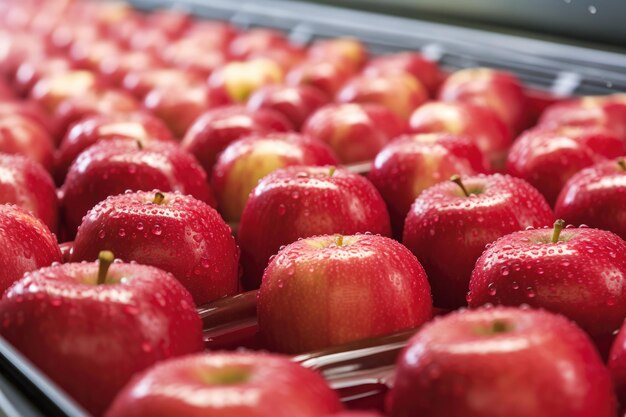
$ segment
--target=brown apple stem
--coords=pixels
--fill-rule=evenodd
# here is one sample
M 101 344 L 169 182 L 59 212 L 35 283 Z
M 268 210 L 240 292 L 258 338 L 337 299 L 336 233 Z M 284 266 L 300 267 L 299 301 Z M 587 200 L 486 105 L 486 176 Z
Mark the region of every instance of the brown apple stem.
M 621 159 L 617 161 L 617 162 L 620 168 L 624 171 L 626 171 L 626 160 L 622 159 Z
M 465 187 L 459 175 L 454 175 L 450 178 L 450 182 L 451 181 L 458 185 L 461 189 L 466 197 L 468 197 L 471 195 L 470 194 Z
M 336 237 L 336 244 L 339 248 L 340 247 L 343 245 L 343 235 L 338 234 Z
M 160 192 L 156 192 L 154 197 L 153 199 L 153 203 L 156 204 L 162 204 L 165 198 L 165 196 L 164 194 Z
M 557 243 L 559 240 L 560 234 L 565 225 L 565 221 L 563 219 L 559 219 L 555 221 L 553 226 L 552 243 Z
M 330 168 L 329 166 L 329 170 L 328 173 L 329 177 L 332 177 L 334 174 L 336 170 L 336 167 L 335 166 L 331 166 Z
M 107 275 L 110 265 L 114 262 L 115 258 L 114 254 L 110 251 L 104 250 L 106 251 L 100 251 L 98 257 L 98 270 L 97 285 L 103 285 L 106 281 Z
M 143 150 L 144 149 L 144 145 L 143 144 L 140 140 L 136 140 L 136 143 L 139 150 Z

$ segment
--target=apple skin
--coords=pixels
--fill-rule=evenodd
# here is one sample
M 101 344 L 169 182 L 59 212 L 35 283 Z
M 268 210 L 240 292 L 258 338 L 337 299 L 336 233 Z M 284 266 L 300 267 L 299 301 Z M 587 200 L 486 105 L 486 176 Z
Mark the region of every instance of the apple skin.
M 85 70 L 72 70 L 59 73 L 52 73 L 42 76 L 33 86 L 30 93 L 30 98 L 39 104 L 49 114 L 54 114 L 60 103 L 71 97 L 79 97 L 91 91 L 101 89 L 103 86 L 102 82 L 95 73 Z
M 69 58 L 76 68 L 86 69 L 92 71 L 97 72 L 101 64 L 107 57 L 122 54 L 123 50 L 116 41 L 105 39 L 91 39 L 89 40 L 78 40 L 73 43 L 68 53 Z
M 28 210 L 44 222 L 52 233 L 57 233 L 58 213 L 58 205 L 55 185 L 49 173 L 39 164 L 22 156 L 0 154 L 0 204 L 13 204 Z
M 44 223 L 27 210 L 10 204 L 0 204 L 0 245 L 3 255 L 0 259 L 0 294 L 4 293 L 6 289 L 26 273 L 62 260 L 61 253 L 55 236 L 50 231 Z
M 238 237 L 242 252 L 242 262 L 244 269 L 244 287 L 251 289 L 259 287 L 264 269 L 268 264 L 271 256 L 277 253 L 281 246 L 294 242 L 299 239 L 319 235 L 338 233 L 348 235 L 367 232 L 387 236 L 391 234 L 389 218 L 384 201 L 373 185 L 363 177 L 340 168 L 333 171 L 332 167 L 299 167 L 295 166 L 276 170 L 262 179 L 250 194 L 239 225 Z
M 242 352 L 217 352 L 194 355 L 161 363 L 135 377 L 120 393 L 107 413 L 105 417 L 169 417 L 174 416 L 197 417 L 321 417 L 341 410 L 342 406 L 336 393 L 331 390 L 320 375 L 293 362 L 286 357 L 264 353 Z
M 109 269 L 106 285 L 95 285 L 98 268 L 98 263 L 64 264 L 41 269 L 28 274 L 9 289 L 0 301 L 0 314 L 7 324 L 0 329 L 0 334 L 93 415 L 101 416 L 119 391 L 134 374 L 161 360 L 201 351 L 203 347 L 201 322 L 188 292 L 170 275 L 153 267 L 133 264 L 115 263 Z
M 624 207 L 626 207 L 626 170 L 619 163 L 626 164 L 626 158 L 618 158 L 618 159 L 602 162 L 580 171 L 569 179 L 560 193 L 555 206 L 555 214 L 557 218 L 562 218 L 570 224 L 584 224 L 591 227 L 611 231 L 626 241 L 626 218 L 623 214 Z
M 200 38 L 190 38 L 184 37 L 168 45 L 160 54 L 161 59 L 169 65 L 195 74 L 204 78 L 209 77 L 213 71 L 227 63 L 228 58 L 223 50 L 219 49 L 215 49 L 206 46 L 204 41 Z
M 54 145 L 52 139 L 40 123 L 31 118 L 28 118 L 17 114 L 9 115 L 0 115 L 0 152 L 7 154 L 22 155 L 42 165 L 47 171 L 51 172 L 53 167 L 53 159 Z
M 69 237 L 73 236 L 85 214 L 99 202 L 112 195 L 121 194 L 128 190 L 139 191 L 148 191 L 158 189 L 164 192 L 175 191 L 190 195 L 199 200 L 215 206 L 214 198 L 208 184 L 207 176 L 192 156 L 182 150 L 175 144 L 165 142 L 151 141 L 143 144 L 141 148 L 135 139 L 121 138 L 96 143 L 80 154 L 71 166 L 61 189 L 65 225 Z
M 620 99 L 620 95 L 612 95 L 614 96 L 592 97 L 586 97 L 560 102 L 549 107 L 543 112 L 539 121 L 539 126 L 547 128 L 556 128 L 565 126 L 587 128 L 602 128 L 607 130 L 622 139 L 626 141 L 626 101 Z
M 345 104 L 329 104 L 317 110 L 305 123 L 302 129 L 304 134 L 328 144 L 335 152 L 342 163 L 347 164 L 372 160 L 380 150 L 393 139 L 407 131 L 406 123 L 389 109 L 377 104 L 367 104 L 347 103 Z
M 412 204 L 422 191 L 442 181 L 447 180 L 454 175 L 473 175 L 481 173 L 490 173 L 489 163 L 475 144 L 465 137 L 444 133 L 434 133 L 432 134 L 414 134 L 401 136 L 386 146 L 377 154 L 371 169 L 368 174 L 368 178 L 377 189 L 386 202 L 395 236 L 401 237 L 406 216 Z
M 512 143 L 511 133 L 507 126 L 490 110 L 467 103 L 455 102 L 430 102 L 417 109 L 410 118 L 410 130 L 415 133 L 432 133 L 445 132 L 465 136 L 471 139 L 488 158 L 494 170 L 502 170 L 505 165 L 507 152 Z
M 28 96 L 34 85 L 43 77 L 50 74 L 60 73 L 72 70 L 73 64 L 66 58 L 55 56 L 40 60 L 26 61 L 20 64 L 16 71 L 14 85 L 15 90 L 22 96 Z
M 256 53 L 251 54 L 249 59 L 252 60 L 261 58 L 270 60 L 274 62 L 282 69 L 283 73 L 287 73 L 291 69 L 305 61 L 307 57 L 307 53 L 306 48 L 289 44 L 286 44 L 279 47 L 255 52 Z
M 603 130 L 575 127 L 562 127 L 554 130 L 547 130 L 540 128 L 531 129 L 522 134 L 513 145 L 507 159 L 507 172 L 512 175 L 526 180 L 538 189 L 553 206 L 560 192 L 571 177 L 580 170 L 600 162 L 626 154 L 626 141 L 621 140 L 609 131 Z
M 425 87 L 414 77 L 407 73 L 395 73 L 392 74 L 361 76 L 354 77 L 342 87 L 337 94 L 336 101 L 342 103 L 373 103 L 382 105 L 386 107 L 404 120 L 408 120 L 415 109 L 424 104 L 428 99 L 428 93 Z
M 403 242 L 416 256 L 426 271 L 433 291 L 434 306 L 453 309 L 466 305 L 466 297 L 472 272 L 475 263 L 482 253 L 486 245 L 507 234 L 530 227 L 539 227 L 551 225 L 555 219 L 551 209 L 540 193 L 523 180 L 500 174 L 482 175 L 461 178 L 469 193 L 479 192 L 466 198 L 459 186 L 451 181 L 442 182 L 423 191 L 413 204 L 406 218 L 403 236 Z
M 158 87 L 152 90 L 144 97 L 143 104 L 144 108 L 164 121 L 169 128 L 179 140 L 183 138 L 186 132 L 199 116 L 208 110 L 230 104 L 229 99 L 221 92 L 210 88 L 202 83 L 197 85 L 181 86 L 170 86 Z
M 408 73 L 418 79 L 427 90 L 431 96 L 435 95 L 443 78 L 437 63 L 429 60 L 419 53 L 413 52 L 401 52 L 392 54 L 380 56 L 370 60 L 363 70 L 363 74 L 368 76 L 371 75 L 381 76 L 399 73 Z
M 414 416 L 447 417 L 451 416 L 482 417 L 613 417 L 617 415 L 611 381 L 608 372 L 587 336 L 574 324 L 563 317 L 540 310 L 501 308 L 458 311 L 434 320 L 422 327 L 399 356 L 394 386 L 388 396 L 388 414 L 392 417 L 410 417 Z
M 286 132 L 292 130 L 292 127 L 287 119 L 279 113 L 268 109 L 261 109 L 253 112 L 242 106 L 227 106 L 206 111 L 195 120 L 186 133 L 181 143 L 182 148 L 193 154 L 198 160 L 206 172 L 210 173 L 219 155 L 229 144 L 238 139 L 251 134 L 265 134 L 273 132 Z
M 246 59 L 254 53 L 281 47 L 288 44 L 288 40 L 284 34 L 276 30 L 261 28 L 255 28 L 238 34 L 230 43 L 228 49 L 229 55 L 236 59 Z
M 277 169 L 295 165 L 319 166 L 330 165 L 337 165 L 338 161 L 333 152 L 326 144 L 296 133 L 271 133 L 269 134 L 248 136 L 231 143 L 220 155 L 213 169 L 211 180 L 211 184 L 217 199 L 219 210 L 225 220 L 230 222 L 239 221 L 249 195 L 260 179 Z
M 386 237 L 370 235 L 327 235 L 302 239 L 288 245 L 271 260 L 264 274 L 258 295 L 257 312 L 260 333 L 269 348 L 276 351 L 294 354 L 317 350 L 358 340 L 389 334 L 421 325 L 432 318 L 432 299 L 426 274 L 417 260 L 409 250 L 396 241 Z
M 104 114 L 89 116 L 82 119 L 74 124 L 63 137 L 56 155 L 55 172 L 58 182 L 62 183 L 69 168 L 78 155 L 92 145 L 100 141 L 127 138 L 137 140 L 144 144 L 151 141 L 173 141 L 172 134 L 161 120 L 145 112 L 136 112 L 124 114 Z
M 551 243 L 552 229 L 541 229 L 520 231 L 501 238 L 488 247 L 478 260 L 470 282 L 470 294 L 468 298 L 470 307 L 477 307 L 487 303 L 514 306 L 525 304 L 562 314 L 574 321 L 590 335 L 604 355 L 608 350 L 615 330 L 619 329 L 626 315 L 626 290 L 621 288 L 626 276 L 626 242 L 611 232 L 587 228 L 567 228 L 561 231 L 559 241 Z
M 155 192 L 138 191 L 110 197 L 98 204 L 88 212 L 78 230 L 75 240 L 71 261 L 95 260 L 100 250 L 111 250 L 121 259 L 157 267 L 173 274 L 193 296 L 197 306 L 228 295 L 234 295 L 238 289 L 238 268 L 239 252 L 230 229 L 215 210 L 207 204 L 188 196 L 177 193 L 164 193 L 166 199 L 160 204 L 154 203 Z
M 162 68 L 158 67 L 133 71 L 129 72 L 122 80 L 122 88 L 130 93 L 139 100 L 143 100 L 150 91 L 161 88 L 175 87 L 182 88 L 199 85 L 203 83 L 203 79 L 196 74 L 181 69 L 173 68 Z
M 209 78 L 208 82 L 210 87 L 221 91 L 234 103 L 244 103 L 254 91 L 266 85 L 275 84 L 282 82 L 284 76 L 282 68 L 273 60 L 265 58 L 257 58 L 244 61 L 233 61 L 214 71 Z
M 158 68 L 163 65 L 159 59 L 154 55 L 144 51 L 125 51 L 115 55 L 104 57 L 100 63 L 97 69 L 102 78 L 111 84 L 121 88 L 124 80 L 127 75 L 131 73 L 139 73 L 146 72 L 151 69 Z
M 227 53 L 229 45 L 238 34 L 237 28 L 231 24 L 226 22 L 209 20 L 198 20 L 193 22 L 185 32 L 181 38 L 190 40 L 199 45 L 203 46 L 205 50 L 218 50 Z
M 269 85 L 256 90 L 250 97 L 247 103 L 247 108 L 251 111 L 256 111 L 260 109 L 269 109 L 280 113 L 288 119 L 296 130 L 300 130 L 308 117 L 321 107 L 329 102 L 328 97 L 321 91 L 313 87 L 305 85 L 296 86 L 280 85 Z
M 17 115 L 32 120 L 38 124 L 47 132 L 53 132 L 53 124 L 49 116 L 45 113 L 43 111 L 39 105 L 31 101 L 0 101 L 0 118 Z
M 438 96 L 441 101 L 456 101 L 465 102 L 488 108 L 498 115 L 513 132 L 519 132 L 529 126 L 528 106 L 523 86 L 520 80 L 513 74 L 508 72 L 486 68 L 470 68 L 457 71 L 446 78 L 440 88 Z
M 626 407 L 626 331 L 623 323 L 612 345 L 607 364 L 611 374 L 618 400 L 622 410 Z
M 313 60 L 309 59 L 292 68 L 286 75 L 286 81 L 288 85 L 295 86 L 305 85 L 314 87 L 325 93 L 330 98 L 334 97 L 341 88 L 352 76 L 356 75 L 356 71 L 351 65 L 345 65 L 341 62 L 337 62 L 326 60 Z
M 335 38 L 317 41 L 312 44 L 308 50 L 308 59 L 311 61 L 330 61 L 335 62 L 343 66 L 348 66 L 352 68 L 356 71 L 362 69 L 368 58 L 368 52 L 366 46 L 358 39 L 345 37 L 347 38 Z

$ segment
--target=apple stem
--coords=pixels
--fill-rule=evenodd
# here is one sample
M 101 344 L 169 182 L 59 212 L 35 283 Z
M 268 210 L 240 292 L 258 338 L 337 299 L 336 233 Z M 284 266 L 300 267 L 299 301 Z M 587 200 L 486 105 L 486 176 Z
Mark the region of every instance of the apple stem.
M 335 166 L 331 166 L 330 168 L 329 166 L 329 170 L 328 173 L 329 177 L 332 177 L 334 174 L 336 170 L 336 167 Z
M 110 266 L 115 259 L 113 252 L 106 250 L 104 251 L 100 251 L 98 257 L 98 264 L 99 264 L 98 268 L 97 285 L 101 285 L 106 282 L 107 274 Z
M 136 140 L 136 143 L 139 150 L 143 150 L 144 149 L 144 145 L 143 144 L 140 140 Z
M 465 187 L 459 175 L 453 175 L 450 179 L 450 180 L 459 186 L 467 198 L 468 197 L 470 196 L 470 194 Z
M 560 234 L 565 225 L 565 221 L 563 219 L 559 219 L 555 221 L 553 226 L 552 243 L 557 243 L 559 240 Z
M 340 234 L 336 236 L 336 244 L 339 248 L 340 247 L 343 245 L 343 235 L 340 235 Z
M 621 159 L 617 161 L 617 162 L 620 168 L 624 171 L 626 171 L 626 160 L 622 159 Z
M 498 334 L 507 332 L 511 329 L 508 323 L 504 321 L 500 320 L 495 320 L 492 324 L 492 329 L 493 333 Z
M 164 194 L 160 192 L 156 192 L 154 197 L 153 199 L 153 203 L 156 204 L 162 204 L 165 198 L 165 196 Z

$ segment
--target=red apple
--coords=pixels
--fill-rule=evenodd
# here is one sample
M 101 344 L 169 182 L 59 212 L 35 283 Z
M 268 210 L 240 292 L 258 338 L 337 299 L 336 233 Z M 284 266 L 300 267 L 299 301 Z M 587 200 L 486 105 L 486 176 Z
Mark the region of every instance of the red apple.
M 616 160 L 606 161 L 580 171 L 569 179 L 560 193 L 555 206 L 555 215 L 571 224 L 585 224 L 592 227 L 611 231 L 626 240 L 626 217 L 623 213 L 626 206 L 626 159 L 622 158 Z
M 444 132 L 466 136 L 474 142 L 488 158 L 495 169 L 503 169 L 505 164 L 507 152 L 512 143 L 512 139 L 509 129 L 495 114 L 487 109 L 466 103 L 456 102 L 432 102 L 422 106 L 413 113 L 410 120 L 410 129 L 416 133 L 435 133 Z
M 40 165 L 33 161 L 21 156 L 0 154 L 0 204 L 13 204 L 28 210 L 45 223 L 52 233 L 56 233 L 57 229 L 58 204 L 55 185 L 49 173 Z
M 289 120 L 295 129 L 299 131 L 308 117 L 319 108 L 328 103 L 329 101 L 328 97 L 319 90 L 313 87 L 305 85 L 296 86 L 278 85 L 269 85 L 256 90 L 250 97 L 247 103 L 247 108 L 251 111 L 256 111 L 260 109 L 269 109 L 279 112 Z
M 178 140 L 182 139 L 187 131 L 199 116 L 208 110 L 229 104 L 228 98 L 221 92 L 214 90 L 203 84 L 183 86 L 170 86 L 155 88 L 146 95 L 143 101 L 144 108 L 163 120 L 173 133 Z
M 493 308 L 455 312 L 425 325 L 411 340 L 398 359 L 395 382 L 388 398 L 388 412 L 391 417 L 427 416 L 432 417 L 448 417 L 453 416 L 476 417 L 616 417 L 615 401 L 608 372 L 587 336 L 575 325 L 563 317 L 543 311 L 508 308 Z
M 162 51 L 160 55 L 163 60 L 170 65 L 195 74 L 202 77 L 207 77 L 216 69 L 226 64 L 227 57 L 224 51 L 219 49 L 207 49 L 205 44 L 193 38 L 183 38 L 170 44 Z
M 32 99 L 42 106 L 44 110 L 50 114 L 54 113 L 60 103 L 71 97 L 78 97 L 102 87 L 102 82 L 98 79 L 96 74 L 92 72 L 84 70 L 73 70 L 69 71 L 44 75 L 32 88 L 30 95 Z
M 413 204 L 405 220 L 403 243 L 414 253 L 425 269 L 432 287 L 435 307 L 456 308 L 466 305 L 466 296 L 474 264 L 482 253 L 486 245 L 507 234 L 530 227 L 540 227 L 552 224 L 554 217 L 549 205 L 537 190 L 522 180 L 504 175 L 496 174 L 461 178 L 457 176 L 450 181 L 443 182 L 423 191 Z
M 212 172 L 211 185 L 215 192 L 220 212 L 226 221 L 239 221 L 249 195 L 260 179 L 279 168 L 294 165 L 306 165 L 313 166 L 336 165 L 338 162 L 331 149 L 323 143 L 295 133 L 271 133 L 269 134 L 248 136 L 231 143 L 219 156 Z
M 158 68 L 162 65 L 160 60 L 152 54 L 144 51 L 125 51 L 115 55 L 107 56 L 102 59 L 97 70 L 104 80 L 106 80 L 111 84 L 119 87 L 123 87 L 123 82 L 126 76 L 131 73 L 136 74 L 147 73 L 151 70 Z M 136 82 L 139 83 L 138 79 Z
M 619 95 L 616 97 L 612 96 L 600 97 L 585 97 L 561 102 L 548 107 L 543 113 L 539 121 L 539 126 L 549 128 L 568 126 L 587 128 L 601 128 L 606 130 L 626 141 L 626 101 L 621 100 Z
M 22 62 L 34 60 L 39 60 L 46 56 L 46 45 L 39 36 L 31 33 L 7 30 L 0 29 L 0 42 L 3 47 L 0 51 L 0 76 L 13 77 L 17 69 Z
M 240 222 L 238 236 L 242 251 L 242 258 L 244 269 L 244 285 L 248 288 L 258 288 L 264 269 L 268 264 L 271 256 L 277 253 L 281 246 L 294 242 L 299 239 L 318 235 L 338 233 L 347 235 L 369 232 L 386 236 L 391 234 L 388 215 L 384 202 L 374 187 L 362 176 L 332 167 L 289 167 L 277 170 L 262 179 L 250 194 Z
M 528 107 L 523 85 L 516 75 L 503 71 L 485 68 L 471 68 L 458 71 L 449 76 L 440 87 L 438 98 L 443 101 L 460 101 L 485 107 L 491 110 L 501 118 L 513 132 L 519 132 L 529 126 Z
M 242 137 L 252 134 L 265 134 L 273 132 L 285 132 L 291 130 L 290 122 L 281 114 L 268 109 L 262 109 L 253 112 L 242 106 L 228 106 L 207 111 L 198 117 L 185 134 L 181 146 L 196 157 L 207 173 L 211 172 L 214 164 L 220 152 L 232 142 Z
M 388 109 L 378 104 L 329 104 L 316 111 L 305 123 L 302 129 L 303 133 L 330 145 L 342 162 L 346 164 L 371 160 L 386 144 L 399 135 L 406 132 L 406 125 L 398 116 Z
M 507 172 L 511 175 L 525 179 L 539 190 L 546 198 L 551 205 L 555 203 L 559 193 L 571 177 L 579 171 L 596 163 L 626 154 L 626 143 L 606 130 L 574 127 L 563 127 L 553 130 L 538 128 L 527 131 L 518 138 L 512 147 L 507 159 Z
M 305 61 L 307 56 L 305 48 L 289 44 L 285 44 L 274 48 L 255 52 L 250 55 L 250 60 L 261 59 L 266 59 L 277 63 L 284 73 L 286 73 L 297 65 Z
M 624 330 L 626 327 L 623 323 L 612 345 L 608 361 L 608 365 L 612 378 L 620 405 L 623 410 L 626 406 L 626 330 Z
M 260 332 L 270 349 L 293 354 L 316 350 L 353 341 L 392 333 L 405 329 L 417 327 L 430 319 L 432 315 L 432 301 L 429 284 L 424 270 L 411 252 L 399 243 L 386 237 L 367 235 L 327 235 L 298 240 L 280 251 L 271 261 L 265 271 L 258 295 L 257 311 Z
M 137 99 L 142 99 L 151 91 L 158 88 L 166 88 L 170 87 L 183 88 L 191 86 L 196 86 L 204 82 L 197 74 L 191 73 L 181 69 L 167 68 L 149 68 L 130 72 L 123 78 L 122 85 L 124 89 L 134 95 Z
M 508 305 L 526 304 L 562 314 L 570 318 L 591 335 L 603 353 L 607 352 L 613 337 L 613 332 L 620 327 L 626 315 L 626 291 L 623 287 L 626 275 L 626 260 L 623 255 L 626 251 L 626 242 L 612 233 L 598 229 L 582 228 L 568 228 L 561 231 L 565 224 L 562 220 L 557 220 L 553 229 L 543 229 L 520 231 L 499 239 L 483 253 L 476 263 L 470 284 L 469 306 L 476 307 L 486 303 Z
M 79 23 L 56 25 L 46 39 L 52 49 L 63 54 L 67 54 L 67 53 L 76 40 L 85 41 L 98 40 L 102 35 L 100 30 L 95 24 L 84 22 Z
M 53 124 L 49 116 L 43 112 L 40 106 L 31 101 L 6 101 L 4 102 L 0 101 L 0 118 L 11 117 L 16 115 L 30 120 L 42 127 L 47 132 L 51 132 L 53 129 Z
M 376 75 L 355 77 L 345 85 L 337 94 L 336 100 L 341 103 L 373 103 L 382 105 L 393 111 L 397 115 L 404 120 L 408 120 L 415 109 L 425 103 L 428 99 L 428 93 L 424 86 L 414 77 L 406 73 L 396 73 L 392 74 Z
M 60 144 L 56 157 L 55 171 L 58 179 L 62 183 L 69 168 L 78 155 L 92 145 L 100 141 L 122 138 L 127 138 L 139 141 L 144 145 L 151 141 L 173 141 L 171 133 L 161 120 L 147 113 L 134 112 L 125 114 L 111 114 L 97 115 L 86 117 L 74 124 L 64 136 Z
M 193 20 L 190 14 L 184 11 L 171 9 L 162 9 L 151 12 L 147 15 L 145 21 L 146 25 L 157 29 L 171 36 L 175 37 L 181 35 L 185 30 L 191 26 Z
M 368 57 L 368 52 L 366 47 L 360 40 L 352 38 L 334 38 L 330 39 L 322 40 L 313 43 L 308 50 L 309 60 L 314 61 L 329 61 L 336 62 L 343 66 L 348 66 L 356 70 L 360 69 L 365 63 Z
M 60 57 L 51 57 L 46 59 L 30 61 L 26 61 L 20 64 L 16 71 L 14 83 L 14 87 L 18 93 L 26 97 L 30 92 L 35 84 L 43 77 L 53 74 L 63 73 L 72 70 L 72 65 L 68 59 Z
M 245 102 L 254 91 L 266 85 L 280 83 L 283 78 L 283 70 L 277 63 L 269 59 L 263 58 L 258 58 L 246 61 L 234 61 L 227 64 L 213 72 L 209 79 L 209 86 L 222 91 L 232 102 L 239 103 Z
M 340 89 L 350 78 L 356 74 L 356 70 L 350 66 L 343 63 L 325 60 L 306 60 L 293 68 L 287 73 L 286 78 L 287 84 L 294 86 L 298 86 L 305 85 L 315 87 L 329 96 L 333 98 Z
M 237 59 L 246 59 L 256 52 L 272 49 L 277 47 L 281 47 L 288 44 L 288 40 L 283 33 L 275 30 L 263 28 L 256 28 L 238 34 L 231 42 L 229 46 L 229 54 Z
M 284 357 L 262 353 L 241 352 L 237 353 L 208 353 L 170 361 L 158 365 L 134 378 L 116 398 L 105 417 L 170 417 L 175 415 L 189 417 L 295 417 L 319 417 L 339 411 L 342 407 L 336 393 L 331 390 L 320 375 L 297 364 Z
M 26 273 L 62 260 L 60 251 L 56 238 L 49 230 L 43 222 L 26 210 L 9 204 L 0 204 L 0 245 L 3 254 L 0 258 L 0 295 Z
M 122 259 L 157 267 L 173 274 L 191 294 L 196 304 L 200 305 L 225 296 L 235 294 L 238 289 L 238 269 L 239 251 L 229 228 L 216 211 L 206 203 L 178 193 L 144 192 L 135 192 L 113 196 L 101 202 L 87 213 L 76 235 L 72 257 L 72 261 L 91 260 L 96 258 L 100 250 L 109 249 Z
M 219 50 L 227 53 L 230 42 L 237 36 L 238 32 L 237 28 L 231 24 L 223 21 L 205 20 L 199 20 L 193 22 L 183 34 L 183 39 L 188 39 L 205 47 L 206 50 Z
M 190 295 L 170 274 L 152 267 L 134 264 L 113 263 L 107 271 L 109 251 L 103 255 L 101 262 L 64 264 L 41 269 L 28 274 L 9 289 L 0 302 L 0 314 L 4 321 L 0 333 L 33 363 L 96 417 L 102 415 L 117 393 L 134 374 L 161 360 L 201 351 L 203 346 L 201 324 Z
M 16 114 L 12 115 L 0 115 L 0 153 L 23 155 L 34 161 L 39 163 L 50 172 L 53 165 L 53 154 L 54 146 L 53 141 L 49 135 L 39 123 L 32 119 Z
M 148 190 L 158 189 L 165 192 L 176 191 L 190 195 L 204 202 L 214 205 L 214 199 L 207 183 L 207 176 L 191 155 L 183 151 L 176 145 L 168 142 L 152 141 L 145 143 L 126 138 L 98 142 L 80 154 L 70 167 L 61 191 L 65 225 L 70 236 L 74 234 L 85 214 L 99 202 L 110 196 L 124 193 L 127 190 Z
M 443 78 L 438 66 L 436 63 L 427 59 L 421 54 L 414 52 L 401 52 L 382 56 L 372 59 L 363 70 L 364 75 L 372 75 L 381 76 L 399 73 L 409 73 L 421 82 L 431 95 L 435 94 Z
M 167 33 L 156 27 L 152 27 L 145 24 L 131 31 L 128 41 L 129 49 L 145 51 L 157 55 L 169 45 L 178 38 Z
M 76 67 L 93 71 L 98 71 L 101 63 L 111 56 L 115 56 L 124 53 L 120 45 L 112 40 L 105 39 L 91 40 L 81 40 L 79 39 L 73 43 L 67 55 Z
M 402 136 L 387 145 L 378 153 L 368 174 L 368 178 L 381 194 L 387 205 L 395 236 L 402 236 L 404 221 L 409 210 L 415 199 L 427 188 L 447 179 L 456 174 L 461 175 L 472 175 L 489 172 L 489 166 L 487 160 L 474 143 L 465 137 L 442 133 L 418 134 Z

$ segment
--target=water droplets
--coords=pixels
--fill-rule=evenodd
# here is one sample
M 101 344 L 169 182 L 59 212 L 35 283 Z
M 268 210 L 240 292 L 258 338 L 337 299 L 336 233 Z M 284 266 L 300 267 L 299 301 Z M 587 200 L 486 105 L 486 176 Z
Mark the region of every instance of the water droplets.
M 532 299 L 536 297 L 536 293 L 535 289 L 531 286 L 528 286 L 525 290 L 527 298 Z
M 284 204 L 279 204 L 278 209 L 277 207 L 277 212 L 279 216 L 283 216 L 285 215 L 287 210 Z
M 152 227 L 151 232 L 152 234 L 156 236 L 160 236 L 161 235 L 163 231 L 161 226 L 158 224 L 156 224 Z
M 136 223 L 136 226 L 135 226 L 138 231 L 140 231 L 144 230 L 144 226 L 143 222 L 140 221 Z
M 492 282 L 488 284 L 487 289 L 489 295 L 491 296 L 495 296 L 497 292 L 496 286 L 494 282 Z
M 118 231 L 118 236 L 120 237 L 124 237 L 126 236 L 126 232 L 124 228 L 120 228 Z
M 101 229 L 98 233 L 98 238 L 100 239 L 104 239 L 106 236 L 106 231 L 103 229 Z

